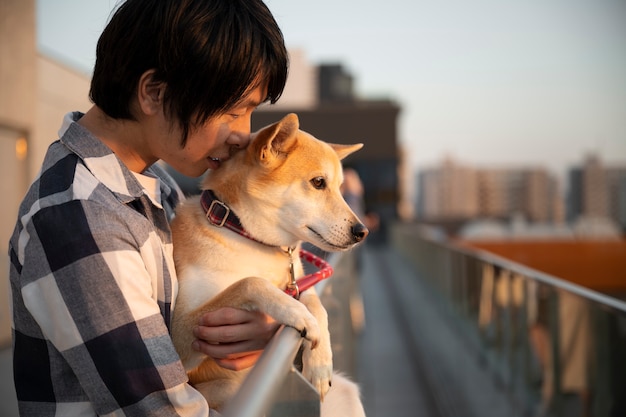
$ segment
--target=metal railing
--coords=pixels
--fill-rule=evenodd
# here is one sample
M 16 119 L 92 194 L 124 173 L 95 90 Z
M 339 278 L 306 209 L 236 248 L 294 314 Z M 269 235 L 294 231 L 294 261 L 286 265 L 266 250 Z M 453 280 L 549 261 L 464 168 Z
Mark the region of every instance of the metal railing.
M 318 417 L 320 413 L 320 397 L 317 391 L 302 375 L 294 366 L 294 360 L 302 343 L 302 338 L 299 332 L 293 328 L 283 326 L 272 339 L 236 394 L 222 413 L 224 417 L 284 417 L 296 415 L 303 417 Z M 324 280 L 317 284 L 315 288 L 319 295 L 326 292 L 328 281 Z M 336 253 L 329 256 L 329 263 L 336 269 L 341 255 Z
M 289 403 L 291 408 L 311 410 L 306 413 L 298 413 L 298 415 L 319 416 L 319 395 L 311 385 L 307 383 L 293 366 L 294 359 L 302 343 L 302 338 L 299 332 L 293 328 L 287 327 L 282 327 L 272 340 L 257 363 L 246 378 L 242 386 L 223 412 L 224 417 L 258 417 L 266 415 L 276 403 Z M 294 389 L 287 398 L 282 398 L 285 385 Z M 277 416 L 281 415 L 279 410 L 268 415 Z
M 626 303 L 619 298 L 599 293 L 484 251 L 463 247 L 441 238 L 427 237 L 416 227 L 401 225 L 392 231 L 393 246 L 413 263 L 418 278 L 428 283 L 441 298 L 442 307 L 454 317 L 455 327 L 467 348 L 472 350 L 476 358 L 494 379 L 519 416 L 546 416 L 561 417 L 580 416 L 609 417 L 626 414 Z

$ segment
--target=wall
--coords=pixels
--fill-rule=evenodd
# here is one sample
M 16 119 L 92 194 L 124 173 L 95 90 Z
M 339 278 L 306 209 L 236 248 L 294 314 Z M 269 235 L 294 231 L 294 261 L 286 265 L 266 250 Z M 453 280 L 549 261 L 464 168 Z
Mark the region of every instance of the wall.
M 50 143 L 58 138 L 58 130 L 61 125 L 63 116 L 70 111 L 80 111 L 85 112 L 90 108 L 91 104 L 88 97 L 90 81 L 90 76 L 79 72 L 41 54 L 37 59 L 37 89 L 36 102 L 37 108 L 36 131 L 30 156 L 31 171 L 30 169 L 31 180 L 36 176 L 46 151 Z
M 4 203 L 0 207 L 0 346 L 10 342 L 10 331 L 8 271 L 8 240 L 14 225 L 18 204 L 24 192 L 28 177 L 28 161 L 25 147 L 29 146 L 35 132 L 35 121 L 33 115 L 35 111 L 36 82 L 35 69 L 36 65 L 35 28 L 35 0 L 2 0 L 0 4 L 0 173 L 2 180 L 0 187 Z
M 86 111 L 90 105 L 88 100 L 89 76 L 73 70 L 37 53 L 36 39 L 35 0 L 1 0 L 0 5 L 0 179 L 0 190 L 4 204 L 0 205 L 0 346 L 7 346 L 11 340 L 9 307 L 8 260 L 8 241 L 15 225 L 18 206 L 28 186 L 37 175 L 47 147 L 56 138 L 63 114 L 72 110 Z

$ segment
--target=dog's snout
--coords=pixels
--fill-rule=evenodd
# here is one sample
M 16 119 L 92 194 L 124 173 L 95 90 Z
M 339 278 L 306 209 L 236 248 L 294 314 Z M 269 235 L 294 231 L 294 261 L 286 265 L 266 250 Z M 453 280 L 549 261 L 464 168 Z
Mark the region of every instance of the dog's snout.
M 352 226 L 351 231 L 354 238 L 356 242 L 361 242 L 368 235 L 369 231 L 363 224 L 359 223 L 356 223 L 358 224 Z

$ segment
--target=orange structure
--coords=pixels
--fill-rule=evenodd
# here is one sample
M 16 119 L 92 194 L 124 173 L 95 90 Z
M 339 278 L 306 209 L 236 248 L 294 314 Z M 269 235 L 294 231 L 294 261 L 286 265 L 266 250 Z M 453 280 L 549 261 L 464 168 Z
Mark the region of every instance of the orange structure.
M 463 245 L 487 251 L 540 271 L 585 287 L 604 293 L 612 295 L 626 295 L 626 240 L 614 241 L 608 240 L 464 240 L 459 242 Z

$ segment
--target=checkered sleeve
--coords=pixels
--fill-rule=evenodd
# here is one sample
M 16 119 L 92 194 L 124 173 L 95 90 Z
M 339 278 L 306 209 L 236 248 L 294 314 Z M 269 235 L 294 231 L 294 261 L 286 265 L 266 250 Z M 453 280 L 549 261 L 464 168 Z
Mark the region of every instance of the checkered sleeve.
M 97 201 L 74 199 L 61 203 L 39 208 L 32 216 L 20 234 L 20 240 L 28 240 L 14 256 L 20 258 L 20 287 L 21 298 L 14 302 L 19 315 L 20 302 L 33 318 L 33 327 L 17 326 L 14 331 L 15 365 L 22 371 L 14 376 L 22 411 L 32 407 L 33 415 L 77 415 L 144 416 L 149 415 L 172 416 L 208 416 L 208 407 L 201 395 L 187 384 L 186 374 L 174 349 L 164 317 L 163 277 L 170 266 L 158 252 L 163 248 L 162 239 L 152 227 L 139 227 L 147 221 L 146 214 L 136 210 L 114 211 Z M 33 349 L 44 355 L 39 355 L 43 368 L 33 368 L 27 362 Z M 55 404 L 56 411 L 48 414 L 41 408 L 44 403 Z

